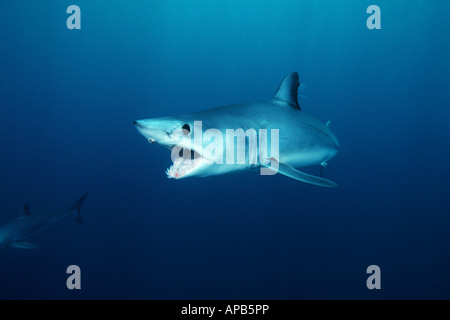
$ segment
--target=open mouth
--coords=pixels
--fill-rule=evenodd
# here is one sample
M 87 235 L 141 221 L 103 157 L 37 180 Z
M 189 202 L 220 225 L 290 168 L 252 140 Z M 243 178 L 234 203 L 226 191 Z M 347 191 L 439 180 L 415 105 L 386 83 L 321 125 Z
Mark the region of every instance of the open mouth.
M 169 178 L 179 179 L 189 174 L 201 163 L 202 159 L 201 155 L 195 151 L 187 149 L 181 149 L 178 156 L 174 161 L 171 167 L 166 170 L 166 173 Z

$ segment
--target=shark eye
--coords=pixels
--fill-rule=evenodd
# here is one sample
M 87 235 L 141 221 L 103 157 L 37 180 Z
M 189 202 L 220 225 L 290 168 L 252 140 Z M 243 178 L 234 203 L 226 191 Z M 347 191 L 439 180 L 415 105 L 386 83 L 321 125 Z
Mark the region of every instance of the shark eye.
M 188 125 L 190 124 L 184 124 L 182 127 L 183 131 L 184 130 L 189 134 L 191 130 L 190 126 Z

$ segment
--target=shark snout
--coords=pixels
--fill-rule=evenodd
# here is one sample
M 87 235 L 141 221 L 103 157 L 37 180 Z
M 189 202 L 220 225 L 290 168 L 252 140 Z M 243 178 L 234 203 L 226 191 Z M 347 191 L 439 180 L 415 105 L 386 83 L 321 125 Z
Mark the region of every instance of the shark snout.
M 151 140 L 155 141 L 155 139 L 150 136 L 148 130 L 147 126 L 145 125 L 144 125 L 143 121 L 137 120 L 135 120 L 133 124 L 135 124 L 134 125 L 141 135 L 143 135 L 146 139 L 150 141 Z
M 145 126 L 142 121 L 138 120 L 136 120 L 135 119 L 134 124 L 137 128 L 145 128 Z
M 157 119 L 145 119 L 143 120 L 138 120 L 134 121 L 134 125 L 141 135 L 145 137 L 150 143 L 156 144 L 156 143 L 164 145 L 173 145 L 173 143 L 168 130 L 164 123 Z
M 151 134 L 154 133 L 155 129 L 150 126 L 147 124 L 146 124 L 144 120 L 137 120 L 133 122 L 136 128 L 142 135 L 148 139 L 151 138 Z

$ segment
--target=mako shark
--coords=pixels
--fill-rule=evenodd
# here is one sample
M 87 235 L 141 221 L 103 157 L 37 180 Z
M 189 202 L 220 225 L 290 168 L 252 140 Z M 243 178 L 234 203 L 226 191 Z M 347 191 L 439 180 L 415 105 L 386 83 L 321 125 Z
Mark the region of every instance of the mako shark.
M 173 164 L 166 172 L 169 178 L 179 179 L 194 176 L 209 176 L 266 167 L 286 176 L 302 182 L 324 187 L 337 187 L 336 183 L 321 177 L 311 175 L 298 170 L 298 168 L 316 165 L 327 167 L 327 161 L 333 158 L 339 151 L 340 145 L 337 139 L 329 128 L 329 122 L 324 124 L 309 114 L 301 110 L 298 100 L 299 77 L 297 72 L 293 72 L 282 81 L 273 99 L 261 102 L 239 104 L 215 108 L 189 114 L 140 120 L 134 122 L 137 129 L 150 143 L 159 144 L 168 148 L 173 151 L 180 146 L 193 156 L 175 160 Z M 225 134 L 230 129 L 241 129 L 246 132 L 251 129 L 278 130 L 278 146 L 279 156 L 268 156 L 263 162 L 261 158 L 257 162 L 249 163 L 254 157 L 249 150 L 245 157 L 246 162 L 242 164 L 219 164 L 207 158 L 203 151 L 212 140 L 203 139 L 201 143 L 192 143 L 193 136 L 200 130 L 202 134 L 211 127 Z M 174 137 L 174 132 L 183 129 L 184 137 L 180 140 L 179 134 Z M 228 142 L 223 144 L 223 148 L 227 147 Z M 196 125 L 200 120 L 202 125 Z M 271 163 L 269 168 L 267 160 Z
M 31 214 L 28 205 L 25 205 L 21 211 L 19 217 L 4 226 L 0 230 L 0 249 L 6 248 L 9 245 L 16 248 L 25 249 L 35 249 L 40 246 L 24 241 L 28 238 L 38 232 L 48 227 L 67 216 L 71 215 L 77 222 L 81 223 L 82 221 L 80 210 L 83 203 L 87 195 L 85 193 L 72 207 L 69 211 L 63 212 L 44 213 L 36 214 Z

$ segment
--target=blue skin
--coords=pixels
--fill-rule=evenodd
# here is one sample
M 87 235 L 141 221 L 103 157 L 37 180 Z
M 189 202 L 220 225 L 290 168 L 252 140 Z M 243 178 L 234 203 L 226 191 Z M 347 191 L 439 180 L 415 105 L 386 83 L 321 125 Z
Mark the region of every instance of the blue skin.
M 81 222 L 80 209 L 83 202 L 87 195 L 86 193 L 84 196 L 77 201 L 70 211 L 62 212 L 31 214 L 28 210 L 27 205 L 21 213 L 21 216 L 13 220 L 1 228 L 0 229 L 0 249 L 4 248 L 10 245 L 20 248 L 33 249 L 39 246 L 23 242 L 28 238 L 38 232 L 52 225 L 62 219 L 70 215 L 73 216 L 76 221 Z
M 253 129 L 257 130 L 262 129 L 279 129 L 279 158 L 271 159 L 279 164 L 278 172 L 296 180 L 321 186 L 333 187 L 338 185 L 328 180 L 311 176 L 294 169 L 314 165 L 326 165 L 326 162 L 336 155 L 340 147 L 338 140 L 328 127 L 315 118 L 300 109 L 297 102 L 298 74 L 293 72 L 282 82 L 273 100 L 263 102 L 240 104 L 216 108 L 185 115 L 141 120 L 134 122 L 138 130 L 150 142 L 163 145 L 171 149 L 176 145 L 190 149 L 201 154 L 199 146 L 188 144 L 191 140 L 194 133 L 194 121 L 202 121 L 202 127 L 203 133 L 210 128 L 218 129 L 225 137 L 227 129 Z M 237 171 L 254 169 L 255 165 L 248 163 L 238 165 L 208 164 L 200 161 L 194 166 L 186 165 L 181 176 L 168 175 L 173 178 L 181 178 L 193 176 L 208 176 L 220 174 L 225 174 Z M 172 139 L 172 133 L 187 125 L 191 132 L 181 141 Z M 210 141 L 202 141 L 203 150 Z M 262 166 L 258 162 L 255 166 Z
M 0 247 L 5 247 L 17 241 L 23 241 L 25 240 L 34 234 L 50 226 L 70 214 L 70 211 L 62 214 L 41 214 L 29 216 L 22 216 L 12 221 L 0 229 Z

